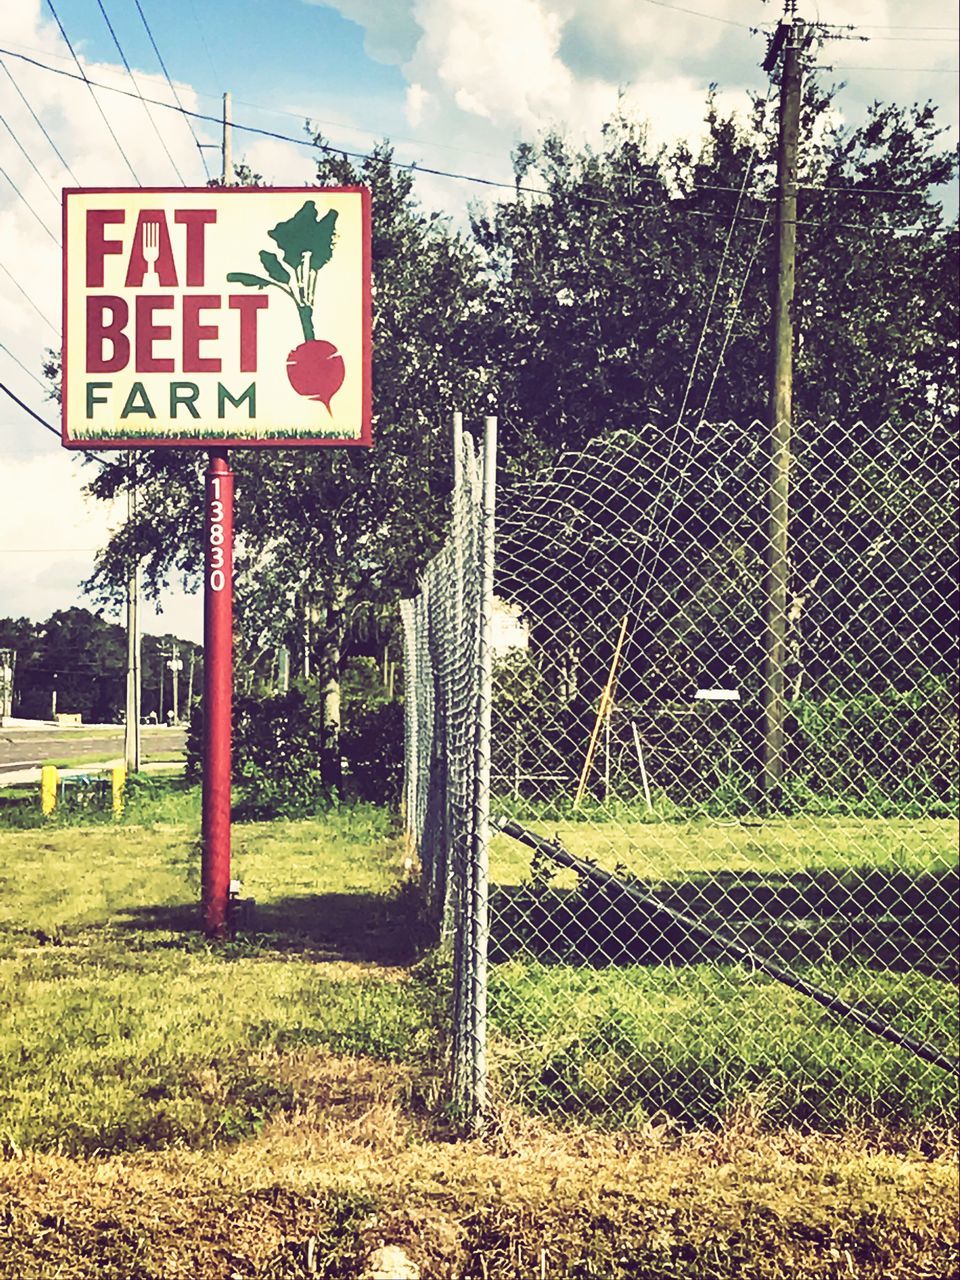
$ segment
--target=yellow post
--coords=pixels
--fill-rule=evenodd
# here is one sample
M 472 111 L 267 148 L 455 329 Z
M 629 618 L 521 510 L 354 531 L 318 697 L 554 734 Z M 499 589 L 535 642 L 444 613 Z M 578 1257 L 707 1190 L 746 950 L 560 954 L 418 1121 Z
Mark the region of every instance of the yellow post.
M 125 765 L 112 767 L 111 774 L 112 811 L 115 818 L 122 817 L 124 805 L 124 792 L 127 773 Z
M 52 814 L 56 806 L 58 783 L 58 769 L 54 766 L 48 765 L 41 768 L 40 796 L 42 813 L 46 816 Z
M 620 630 L 607 681 L 600 699 L 596 720 L 585 759 L 573 805 L 574 811 L 578 810 L 583 800 L 601 729 L 605 718 L 611 712 L 617 671 L 627 630 L 629 615 L 625 614 L 622 620 Z

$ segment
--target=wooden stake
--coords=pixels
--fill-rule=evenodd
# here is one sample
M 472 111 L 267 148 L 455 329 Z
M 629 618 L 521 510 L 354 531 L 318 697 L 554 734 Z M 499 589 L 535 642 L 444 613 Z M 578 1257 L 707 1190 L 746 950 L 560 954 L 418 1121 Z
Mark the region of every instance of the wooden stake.
M 629 617 L 626 613 L 622 620 L 619 634 L 606 684 L 600 698 L 597 715 L 573 804 L 574 810 L 578 810 L 585 794 L 588 778 L 592 767 L 602 725 L 611 708 L 617 672 L 626 635 Z

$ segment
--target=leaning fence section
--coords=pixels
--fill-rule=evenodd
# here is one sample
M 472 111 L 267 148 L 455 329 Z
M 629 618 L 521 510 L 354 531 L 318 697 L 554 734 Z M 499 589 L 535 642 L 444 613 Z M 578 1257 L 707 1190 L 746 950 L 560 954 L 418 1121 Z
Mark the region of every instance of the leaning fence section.
M 405 675 L 405 772 L 404 803 L 407 838 L 419 858 L 424 896 L 437 941 L 450 957 L 450 1105 L 469 1126 L 478 1123 L 486 1103 L 487 850 L 489 845 L 492 585 L 493 577 L 493 515 L 496 438 L 495 418 L 486 419 L 480 448 L 463 431 L 459 416 L 455 422 L 453 482 L 449 530 L 441 550 L 424 571 L 418 596 L 401 602 Z
M 922 1126 L 955 1117 L 957 1101 L 956 445 L 938 424 L 801 424 L 794 433 L 789 520 L 789 573 L 776 670 L 771 668 L 767 444 L 762 425 L 702 424 L 611 434 L 501 492 L 494 588 L 489 920 L 484 1045 L 464 1040 L 460 1052 L 487 1054 L 492 1102 L 603 1125 L 630 1125 L 659 1116 L 684 1124 L 716 1123 L 743 1107 L 774 1123 L 836 1127 L 858 1122 Z M 475 756 L 464 749 L 480 722 L 480 636 L 422 620 L 406 629 L 417 706 L 408 708 L 408 819 L 417 830 L 431 899 L 446 917 L 454 948 L 477 936 L 467 832 L 457 844 L 457 823 L 471 822 L 463 797 L 478 785 Z M 482 588 L 468 601 L 465 578 L 482 578 L 479 550 L 458 579 L 447 550 L 419 601 L 404 606 L 407 623 L 431 593 L 452 594 L 480 620 Z M 463 683 L 445 694 L 440 671 L 455 669 Z M 470 776 L 455 808 L 457 760 Z M 474 998 L 465 984 L 451 994 L 456 1007 Z M 474 544 L 481 544 L 477 478 Z

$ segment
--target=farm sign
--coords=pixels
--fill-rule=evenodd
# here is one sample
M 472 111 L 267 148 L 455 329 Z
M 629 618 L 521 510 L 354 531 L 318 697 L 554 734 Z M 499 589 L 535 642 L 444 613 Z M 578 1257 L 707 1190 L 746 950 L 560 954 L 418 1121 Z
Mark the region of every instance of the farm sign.
M 175 189 L 69 190 L 64 194 L 63 444 L 75 448 L 291 446 L 370 443 L 370 194 L 363 188 L 179 188 Z

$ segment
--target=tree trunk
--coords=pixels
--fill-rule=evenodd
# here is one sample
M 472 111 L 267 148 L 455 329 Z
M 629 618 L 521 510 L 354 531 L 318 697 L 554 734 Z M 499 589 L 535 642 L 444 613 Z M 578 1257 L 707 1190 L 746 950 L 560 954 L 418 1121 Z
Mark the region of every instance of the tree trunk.
M 347 594 L 342 582 L 336 581 L 332 584 L 328 597 L 326 617 L 318 660 L 322 721 L 321 755 L 324 785 L 339 790 L 342 784 L 342 775 L 340 749 L 341 709 L 340 669 L 344 632 L 344 613 Z

